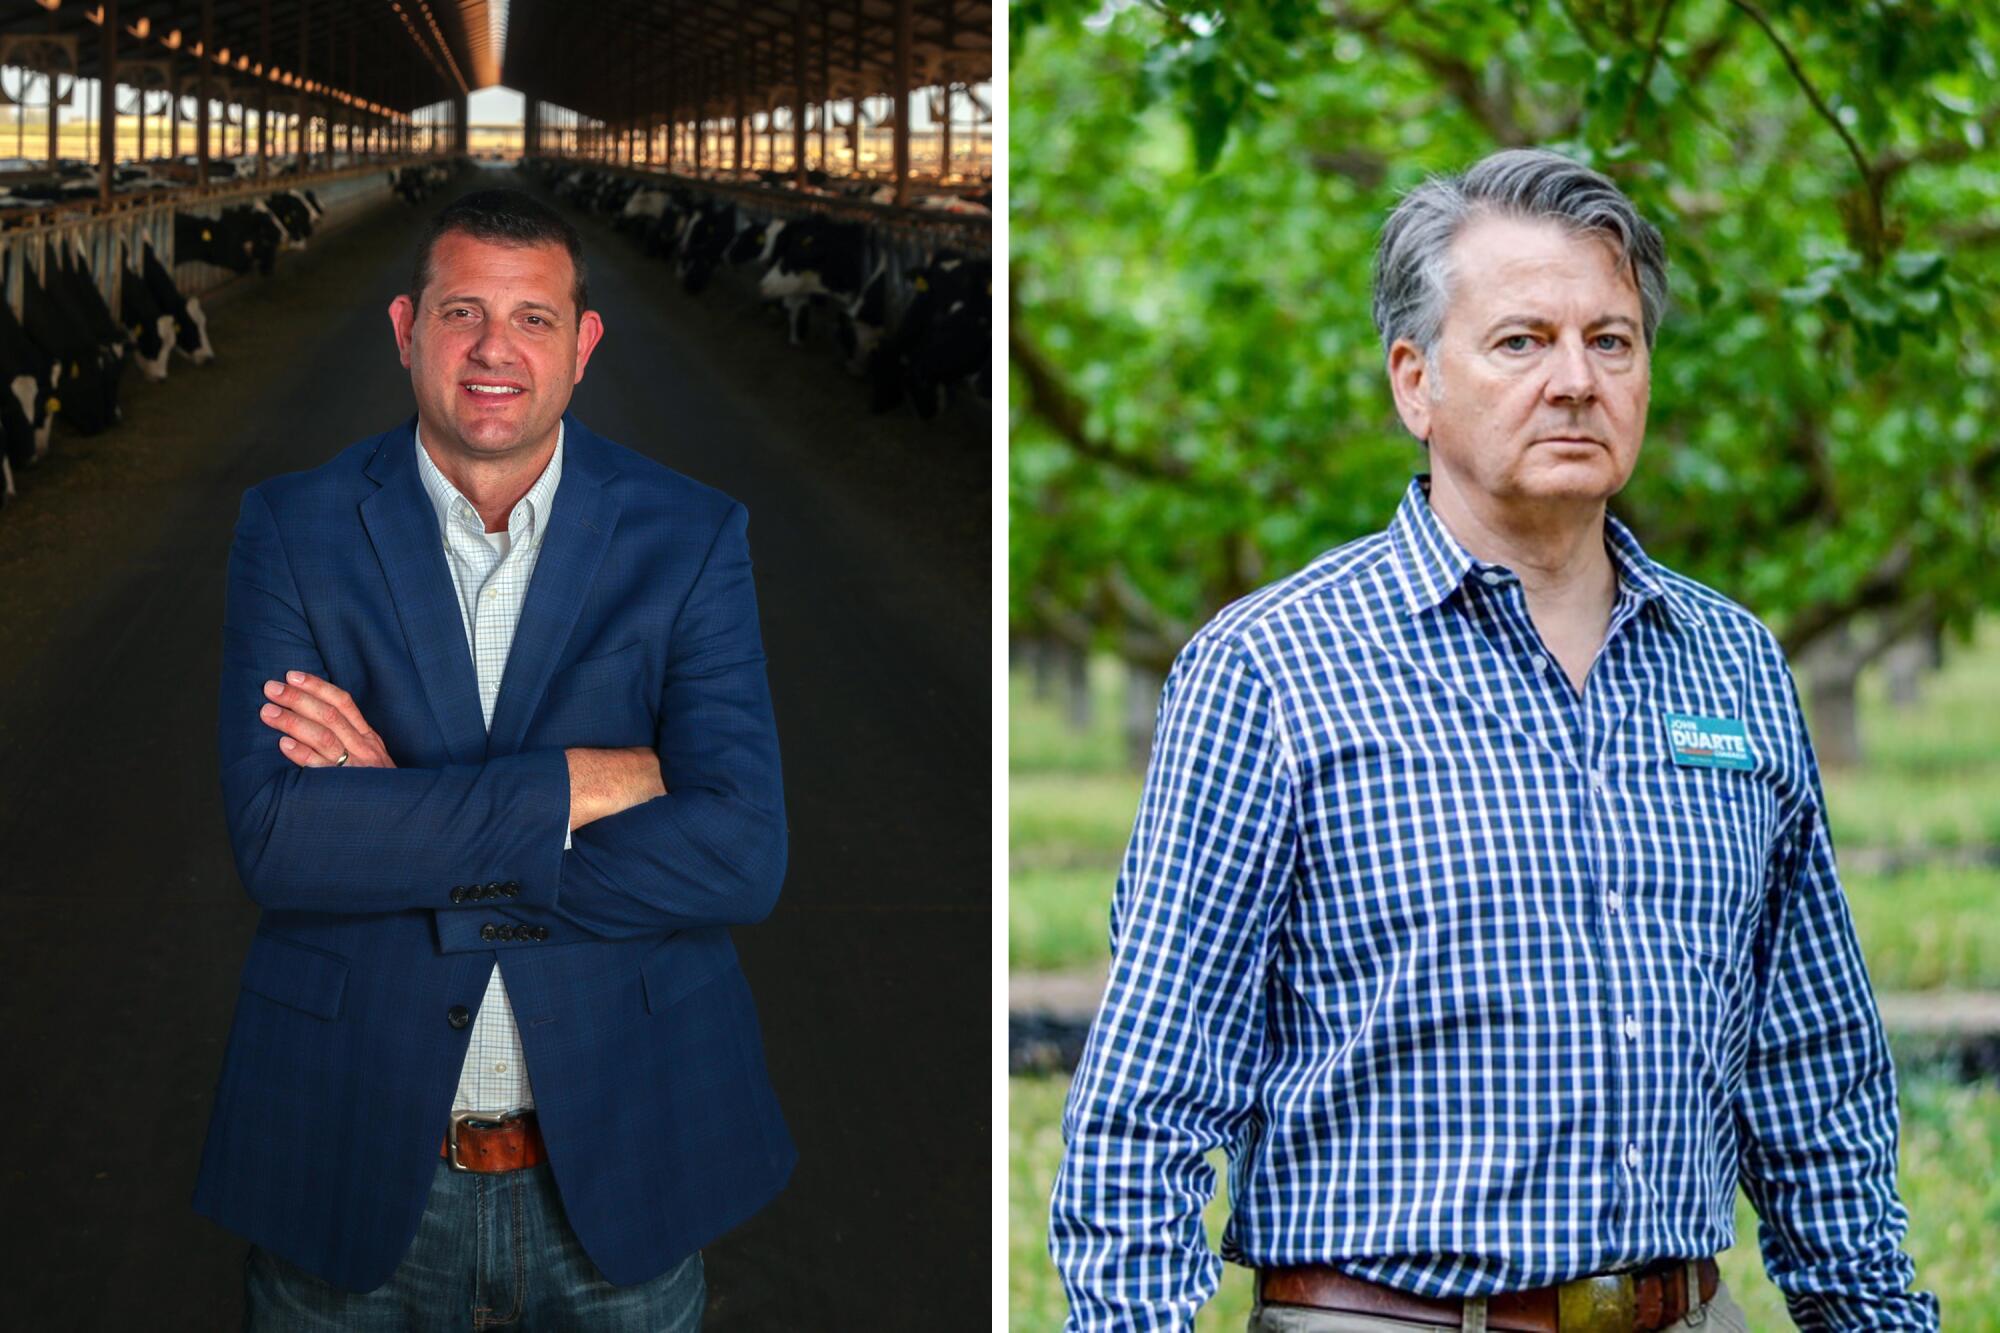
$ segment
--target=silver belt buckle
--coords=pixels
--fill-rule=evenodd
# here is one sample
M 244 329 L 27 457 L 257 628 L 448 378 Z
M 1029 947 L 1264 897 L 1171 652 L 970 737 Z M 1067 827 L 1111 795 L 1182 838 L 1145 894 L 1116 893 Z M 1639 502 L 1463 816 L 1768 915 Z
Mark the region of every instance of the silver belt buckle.
M 520 1111 L 503 1113 L 497 1117 L 489 1113 L 471 1111 L 453 1112 L 450 1120 L 447 1139 L 449 1150 L 447 1160 L 451 1169 L 467 1173 L 473 1169 L 463 1165 L 459 1157 L 459 1141 L 461 1127 L 468 1124 L 480 1129 L 500 1128 L 509 1118 L 519 1118 Z

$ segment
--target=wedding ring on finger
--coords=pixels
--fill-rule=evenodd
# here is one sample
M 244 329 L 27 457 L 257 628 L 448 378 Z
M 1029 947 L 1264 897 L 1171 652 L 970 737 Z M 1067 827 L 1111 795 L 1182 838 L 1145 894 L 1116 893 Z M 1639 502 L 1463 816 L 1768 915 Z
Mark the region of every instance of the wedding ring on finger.
M 334 761 L 334 766 L 343 766 L 348 763 L 350 756 L 347 752 L 343 751 L 339 758 Z

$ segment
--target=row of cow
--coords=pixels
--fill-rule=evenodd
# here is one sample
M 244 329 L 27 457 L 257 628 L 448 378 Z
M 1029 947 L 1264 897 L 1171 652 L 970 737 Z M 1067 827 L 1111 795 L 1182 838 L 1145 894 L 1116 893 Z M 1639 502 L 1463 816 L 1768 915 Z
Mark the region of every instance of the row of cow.
M 91 436 L 121 420 L 120 386 L 128 368 L 135 364 L 149 381 L 166 379 L 170 357 L 176 352 L 199 365 L 215 358 L 200 300 L 184 294 L 147 239 L 135 251 L 123 247 L 119 309 L 115 317 L 84 254 L 71 238 L 59 237 L 44 244 L 39 271 L 20 247 L 9 252 L 6 265 L 21 264 L 22 314 L 17 318 L 10 304 L 0 300 L 0 375 L 9 391 L 0 395 L 0 490 L 8 500 L 16 494 L 14 471 L 38 464 L 48 453 L 51 432 L 58 413 L 67 427 Z
M 390 173 L 391 191 L 411 206 L 418 204 L 446 185 L 454 176 L 455 166 L 436 162 L 404 165 Z
M 82 434 L 96 434 L 120 421 L 119 387 L 131 364 L 148 380 L 163 380 L 175 352 L 200 365 L 215 358 L 200 300 L 184 294 L 148 238 L 120 248 L 109 261 L 123 264 L 115 319 L 85 254 L 70 238 L 53 237 L 40 246 L 41 264 L 26 263 L 26 244 L 6 250 L 6 265 L 26 264 L 20 275 L 21 315 L 0 300 L 0 377 L 10 391 L 0 395 L 0 475 L 6 500 L 15 496 L 15 472 L 45 458 L 55 418 Z M 223 207 L 214 218 L 175 212 L 173 264 L 202 262 L 237 273 L 272 273 L 278 251 L 304 249 L 325 215 L 320 199 L 312 188 L 291 188 Z M 449 179 L 448 169 L 426 166 L 390 172 L 390 188 L 399 194 L 407 172 L 426 194 Z
M 608 219 L 631 236 L 646 254 L 674 263 L 684 290 L 698 295 L 724 265 L 756 271 L 759 298 L 783 311 L 789 341 L 803 344 L 814 308 L 831 309 L 848 370 L 869 380 L 871 411 L 888 412 L 908 400 L 923 419 L 934 417 L 954 387 L 965 386 L 990 400 L 991 266 L 988 258 L 943 250 L 914 265 L 903 264 L 896 243 L 866 224 L 813 213 L 790 217 L 765 216 L 728 198 L 683 185 L 655 185 L 635 176 L 544 160 L 525 164 L 560 199 Z
M 265 277 L 272 273 L 279 250 L 304 250 L 324 212 L 312 189 L 291 189 L 223 208 L 217 218 L 175 213 L 175 256 L 182 262 L 203 262 L 243 274 L 254 268 Z
M 60 205 L 97 200 L 100 188 L 95 165 L 65 158 L 56 174 L 35 176 L 0 187 L 0 225 L 12 215 L 38 212 Z M 161 158 L 148 162 L 120 163 L 112 169 L 112 194 L 120 196 L 177 191 L 186 188 L 196 161 L 191 155 L 178 159 Z M 236 158 L 217 158 L 210 161 L 208 177 L 211 184 L 250 179 L 256 175 L 255 156 Z M 272 158 L 266 162 L 266 175 L 276 177 L 297 174 L 297 160 L 289 156 Z M 13 171 L 32 172 L 40 165 L 15 158 Z M 8 159 L 0 159 L 0 172 L 9 172 Z

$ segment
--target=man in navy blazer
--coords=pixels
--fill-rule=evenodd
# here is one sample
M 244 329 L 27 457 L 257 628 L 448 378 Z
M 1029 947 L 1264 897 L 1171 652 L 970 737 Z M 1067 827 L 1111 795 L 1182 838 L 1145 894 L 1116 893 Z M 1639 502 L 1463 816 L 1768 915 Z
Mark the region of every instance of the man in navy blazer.
M 698 1248 L 753 1213 L 785 1184 L 796 1156 L 766 1077 L 753 1003 L 727 931 L 770 912 L 786 865 L 782 789 L 741 504 L 590 432 L 565 410 L 603 327 L 588 307 L 580 240 L 561 217 L 518 191 L 482 191 L 441 212 L 424 240 L 411 293 L 390 308 L 419 408 L 416 419 L 244 494 L 229 564 L 219 736 L 222 788 L 236 867 L 261 916 L 245 967 L 195 1195 L 195 1209 L 253 1241 L 247 1279 L 252 1328 L 698 1327 L 703 1294 Z

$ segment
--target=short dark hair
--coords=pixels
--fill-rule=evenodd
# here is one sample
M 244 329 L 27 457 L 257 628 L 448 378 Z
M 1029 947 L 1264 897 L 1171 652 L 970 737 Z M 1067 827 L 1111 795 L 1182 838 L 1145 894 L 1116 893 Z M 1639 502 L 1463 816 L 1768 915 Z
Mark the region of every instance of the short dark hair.
M 550 207 L 518 189 L 496 188 L 471 192 L 455 200 L 433 217 L 418 247 L 409 299 L 417 301 L 430 277 L 431 258 L 436 243 L 444 234 L 459 232 L 483 241 L 515 246 L 562 244 L 571 258 L 574 274 L 573 295 L 578 315 L 588 309 L 587 272 L 580 235 L 574 226 Z

